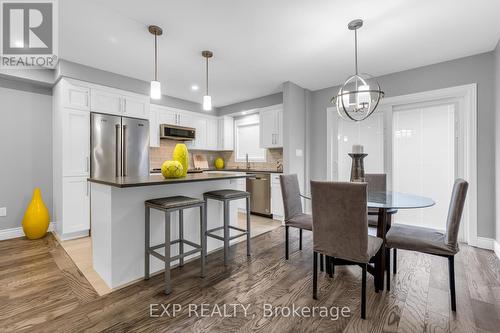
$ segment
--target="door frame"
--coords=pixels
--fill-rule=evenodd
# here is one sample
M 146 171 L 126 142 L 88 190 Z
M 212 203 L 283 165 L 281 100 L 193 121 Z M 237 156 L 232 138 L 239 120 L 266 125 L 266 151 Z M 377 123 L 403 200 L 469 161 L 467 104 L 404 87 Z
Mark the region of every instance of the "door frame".
M 381 101 L 380 106 L 381 111 L 404 105 L 416 103 L 422 103 L 439 100 L 448 99 L 453 99 L 457 101 L 460 112 L 464 115 L 462 132 L 464 141 L 462 155 L 465 161 L 463 164 L 464 168 L 463 173 L 464 178 L 469 182 L 468 196 L 466 201 L 463 214 L 466 218 L 464 220 L 465 240 L 470 246 L 478 246 L 477 225 L 477 83 L 470 84 L 392 97 L 385 98 Z M 326 109 L 327 122 L 327 150 L 326 154 L 327 158 L 327 180 L 334 180 L 338 169 L 336 164 L 337 150 L 335 142 L 337 135 L 337 112 L 336 107 L 330 107 Z

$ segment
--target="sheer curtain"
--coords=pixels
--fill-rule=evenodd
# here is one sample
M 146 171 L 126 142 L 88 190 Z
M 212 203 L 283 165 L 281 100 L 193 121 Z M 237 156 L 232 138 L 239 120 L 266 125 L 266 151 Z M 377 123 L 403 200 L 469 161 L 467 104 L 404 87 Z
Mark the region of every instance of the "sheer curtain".
M 394 110 L 392 118 L 393 127 L 392 136 L 393 154 L 392 158 L 393 186 L 394 191 L 410 193 L 430 197 L 436 202 L 435 206 L 425 209 L 401 210 L 394 216 L 397 223 L 409 224 L 445 230 L 446 219 L 452 186 L 455 176 L 455 104 L 443 104 L 432 106 Z
M 383 112 L 376 112 L 366 120 L 359 122 L 355 122 L 338 119 L 338 163 L 339 167 L 338 172 L 338 180 L 343 181 L 349 181 L 350 179 L 352 160 L 348 155 L 352 150 L 352 145 L 356 144 L 360 144 L 364 146 L 364 152 L 368 154 L 364 161 L 365 173 L 384 173 L 384 116 Z

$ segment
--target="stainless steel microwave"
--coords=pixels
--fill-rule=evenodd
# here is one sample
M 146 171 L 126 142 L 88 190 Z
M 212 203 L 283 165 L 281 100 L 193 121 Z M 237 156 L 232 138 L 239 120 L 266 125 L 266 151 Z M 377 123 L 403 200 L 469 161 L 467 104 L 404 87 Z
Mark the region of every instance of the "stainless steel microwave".
M 192 128 L 166 124 L 160 124 L 160 138 L 165 139 L 170 139 L 182 141 L 193 141 L 196 137 L 196 129 Z

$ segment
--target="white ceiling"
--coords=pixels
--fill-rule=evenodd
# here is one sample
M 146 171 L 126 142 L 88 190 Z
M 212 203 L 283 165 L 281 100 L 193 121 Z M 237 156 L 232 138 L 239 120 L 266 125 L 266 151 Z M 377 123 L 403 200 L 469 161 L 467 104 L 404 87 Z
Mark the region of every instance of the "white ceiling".
M 360 0 L 356 1 L 342 0 L 175 0 L 60 0 L 61 23 L 60 56 L 68 60 L 147 81 L 153 78 L 153 38 L 146 29 L 149 24 L 161 25 L 165 33 L 160 39 L 159 77 L 165 94 L 193 101 L 200 102 L 204 87 L 204 63 L 200 53 L 204 48 L 215 52 L 210 68 L 211 94 L 216 107 L 281 91 L 281 83 L 291 81 L 305 88 L 316 90 L 342 83 L 353 71 L 353 33 L 345 27 L 351 19 L 362 18 L 366 24 L 359 32 L 359 70 L 376 76 L 493 50 L 500 36 L 500 0 Z M 191 91 L 191 84 L 198 84 L 201 89 L 197 92 Z

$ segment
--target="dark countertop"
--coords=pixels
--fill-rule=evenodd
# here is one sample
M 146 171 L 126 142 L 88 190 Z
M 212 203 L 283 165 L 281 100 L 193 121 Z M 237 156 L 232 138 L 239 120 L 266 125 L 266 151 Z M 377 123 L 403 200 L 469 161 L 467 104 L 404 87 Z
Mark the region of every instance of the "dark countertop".
M 219 169 L 212 168 L 208 169 L 204 169 L 201 171 L 221 171 L 234 172 L 253 173 L 278 173 L 282 175 L 283 171 L 272 170 L 256 169 L 237 169 L 233 168 L 229 169 Z M 150 171 L 152 172 L 150 173 L 156 173 L 160 174 L 162 172 L 158 169 L 154 169 Z M 190 170 L 188 173 L 193 171 Z
M 87 178 L 89 182 L 97 183 L 122 188 L 145 186 L 162 185 L 185 183 L 190 182 L 210 181 L 230 179 L 245 178 L 252 177 L 243 172 L 239 174 L 235 173 L 213 173 L 205 172 L 203 173 L 196 173 L 188 174 L 185 178 L 166 179 L 160 174 L 156 175 L 156 174 L 144 177 L 119 177 L 108 179 Z M 221 172 L 229 170 L 221 170 Z

